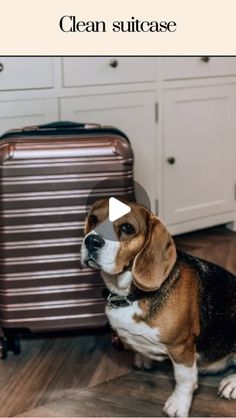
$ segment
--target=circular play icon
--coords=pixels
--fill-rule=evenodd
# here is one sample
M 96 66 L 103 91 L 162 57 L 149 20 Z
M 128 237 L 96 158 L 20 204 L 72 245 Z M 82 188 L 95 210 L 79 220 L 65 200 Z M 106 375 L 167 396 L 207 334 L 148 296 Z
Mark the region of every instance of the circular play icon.
M 118 238 L 114 230 L 113 223 L 124 216 L 130 213 L 132 210 L 129 205 L 129 201 L 139 203 L 146 207 L 150 210 L 151 208 L 150 200 L 145 190 L 137 183 L 132 184 L 132 187 L 124 185 L 121 187 L 111 187 L 112 183 L 111 177 L 97 183 L 95 187 L 92 190 L 87 200 L 87 214 L 89 213 L 94 203 L 102 200 L 107 199 L 108 208 L 107 213 L 107 217 L 98 223 L 93 230 L 98 235 L 107 240 L 114 241 L 118 241 Z M 99 209 L 96 209 L 94 215 L 98 215 Z
M 120 218 L 131 211 L 131 209 L 128 205 L 113 197 L 110 197 L 109 200 L 109 220 L 112 222 L 119 219 Z

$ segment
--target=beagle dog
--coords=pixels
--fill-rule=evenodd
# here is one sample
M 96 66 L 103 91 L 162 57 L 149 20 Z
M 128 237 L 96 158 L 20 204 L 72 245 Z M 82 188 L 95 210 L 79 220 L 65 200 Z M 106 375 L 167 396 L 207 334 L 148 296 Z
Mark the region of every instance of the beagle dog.
M 236 363 L 236 277 L 224 269 L 213 264 L 177 251 L 173 240 L 164 224 L 145 207 L 135 203 L 124 202 L 132 208 L 130 212 L 113 222 L 108 221 L 108 200 L 100 200 L 93 205 L 87 218 L 85 226 L 85 235 L 81 250 L 81 260 L 83 264 L 99 270 L 109 291 L 106 308 L 106 313 L 112 329 L 116 331 L 123 344 L 135 352 L 135 365 L 139 367 L 150 367 L 152 359 L 160 361 L 168 356 L 172 362 L 176 384 L 173 392 L 167 400 L 164 407 L 164 413 L 171 417 L 187 417 L 191 406 L 193 392 L 197 388 L 198 368 L 202 365 L 204 371 L 216 372 Z M 218 395 L 227 399 L 236 399 L 236 373 L 221 380 Z M 106 230 L 110 228 L 108 238 Z

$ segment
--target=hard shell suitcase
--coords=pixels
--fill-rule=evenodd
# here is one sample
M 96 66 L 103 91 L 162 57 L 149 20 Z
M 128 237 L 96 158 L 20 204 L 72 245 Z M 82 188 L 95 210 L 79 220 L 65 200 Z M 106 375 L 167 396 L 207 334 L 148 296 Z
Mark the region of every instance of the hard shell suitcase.
M 2 136 L 0 142 L 0 157 L 1 161 L 0 172 L 0 226 L 1 230 L 0 241 L 0 325 L 5 331 L 11 346 L 14 334 L 17 329 L 26 328 L 33 331 L 40 330 L 72 329 L 82 327 L 102 326 L 107 322 L 104 313 L 104 301 L 102 295 L 103 283 L 98 273 L 88 268 L 80 268 L 80 248 L 89 195 L 89 205 L 94 200 L 109 196 L 124 197 L 129 200 L 134 200 L 133 181 L 133 156 L 130 144 L 126 136 L 120 131 L 111 127 L 100 127 L 99 125 L 59 122 L 41 126 L 27 127 L 21 130 L 12 130 Z

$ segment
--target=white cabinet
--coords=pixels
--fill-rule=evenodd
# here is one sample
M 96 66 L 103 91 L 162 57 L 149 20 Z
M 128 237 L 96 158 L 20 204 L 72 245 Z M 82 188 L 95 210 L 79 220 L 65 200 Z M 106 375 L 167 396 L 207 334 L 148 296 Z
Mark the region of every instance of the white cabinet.
M 164 116 L 164 149 L 162 157 L 163 171 L 163 195 L 164 217 L 168 225 L 191 221 L 199 219 L 199 226 L 202 218 L 228 212 L 235 210 L 234 189 L 235 178 L 234 174 L 236 158 L 235 148 L 236 134 L 236 86 L 225 86 L 204 87 L 166 90 L 164 94 L 163 112 Z
M 32 58 L 26 57 L 0 57 L 0 90 L 10 90 L 35 89 L 52 88 L 54 83 L 53 72 L 53 59 L 46 57 L 36 57 Z
M 25 126 L 42 124 L 54 120 L 58 120 L 58 105 L 56 99 L 39 99 L 35 100 L 28 100 L 10 101 L 6 101 L 0 102 L 0 135 L 1 135 L 8 130 L 17 128 L 21 128 Z
M 98 123 L 104 125 L 112 125 L 120 129 L 129 137 L 134 151 L 135 159 L 134 175 L 136 181 L 145 189 L 148 194 L 154 210 L 155 190 L 155 152 L 154 154 L 156 137 L 155 128 L 155 98 L 153 92 L 144 92 L 140 93 L 118 94 L 82 97 L 64 98 L 60 100 L 60 108 L 61 118 L 65 120 L 71 120 L 81 122 L 87 122 Z
M 99 85 L 119 84 L 126 83 L 148 82 L 155 80 L 155 59 L 150 57 L 143 58 L 139 57 L 79 57 L 65 57 L 62 62 L 63 66 L 63 83 L 64 87 Z

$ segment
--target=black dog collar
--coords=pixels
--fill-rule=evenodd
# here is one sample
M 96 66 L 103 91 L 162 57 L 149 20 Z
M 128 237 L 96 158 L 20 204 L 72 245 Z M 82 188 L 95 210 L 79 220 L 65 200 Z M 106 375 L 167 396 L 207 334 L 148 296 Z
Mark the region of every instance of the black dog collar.
M 106 299 L 107 306 L 109 306 L 115 308 L 131 306 L 134 302 L 142 299 L 148 296 L 152 296 L 152 295 L 157 293 L 157 291 L 147 292 L 145 292 L 141 290 L 137 290 L 133 293 L 130 295 L 126 296 L 122 296 L 109 292 L 108 289 L 104 289 L 103 294 L 103 295 Z
M 106 288 L 104 289 L 102 293 L 106 300 L 108 306 L 115 308 L 131 306 L 134 302 L 146 298 L 150 298 L 154 296 L 156 301 L 156 307 L 161 305 L 166 298 L 167 298 L 171 288 L 173 287 L 178 280 L 180 276 L 180 271 L 178 265 L 178 259 L 169 275 L 157 290 L 151 291 L 147 291 L 141 290 L 136 288 L 133 293 L 127 296 L 121 296 L 111 292 Z M 157 304 L 157 300 L 159 301 Z

